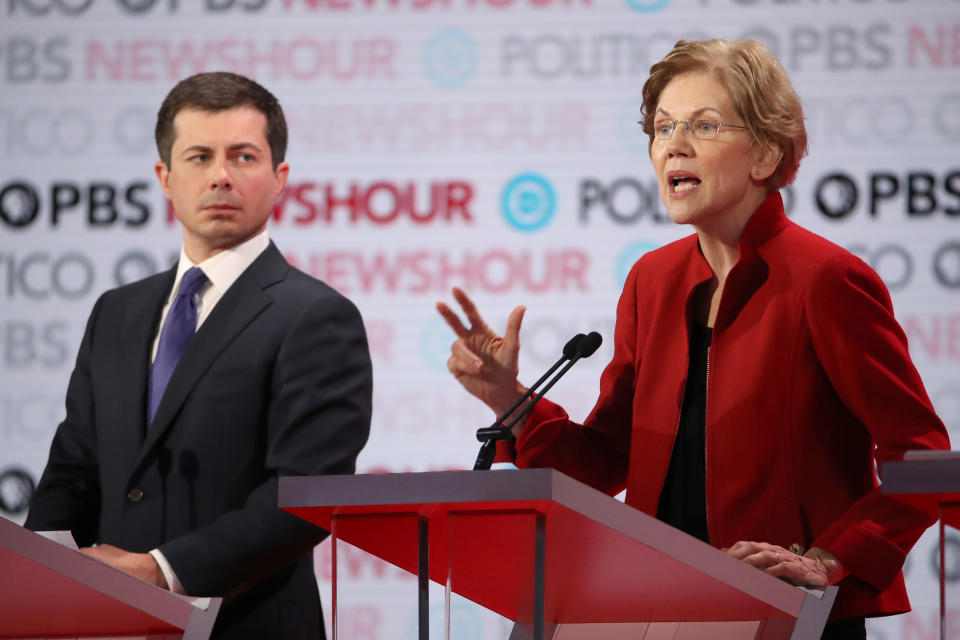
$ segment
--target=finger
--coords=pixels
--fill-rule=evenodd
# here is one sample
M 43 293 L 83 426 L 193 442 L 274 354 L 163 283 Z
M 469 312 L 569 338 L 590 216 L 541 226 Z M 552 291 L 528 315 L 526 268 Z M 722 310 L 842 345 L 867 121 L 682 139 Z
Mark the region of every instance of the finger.
M 771 567 L 784 565 L 801 566 L 804 564 L 804 559 L 791 553 L 785 549 L 776 545 L 763 544 L 761 549 L 743 560 L 754 566 L 764 569 Z
M 780 564 L 764 568 L 764 571 L 769 575 L 786 580 L 792 583 L 796 583 L 798 578 L 796 568 L 784 564 Z
M 761 543 L 758 543 L 750 541 L 738 541 L 726 550 L 726 553 L 742 560 L 746 557 L 762 549 Z
M 765 569 L 770 566 L 777 564 L 775 556 L 771 557 L 765 550 L 757 553 L 750 554 L 743 557 L 741 561 L 751 566 L 761 569 Z
M 103 553 L 100 549 L 93 547 L 88 547 L 86 548 L 81 548 L 80 551 L 85 555 L 96 560 L 107 564 L 111 564 L 109 554 Z
M 457 363 L 459 371 L 465 373 L 475 373 L 481 369 L 484 361 L 468 348 L 462 340 L 457 340 L 451 346 L 451 358 Z
M 513 351 L 519 348 L 519 335 L 522 322 L 525 312 L 525 306 L 518 306 L 509 315 L 505 332 L 505 343 L 509 350 Z
M 794 584 L 811 587 L 825 587 L 828 583 L 826 575 L 811 569 L 802 563 L 794 562 L 785 562 L 780 564 L 766 568 L 765 572 L 772 576 L 784 579 Z
M 452 291 L 454 297 L 460 305 L 463 311 L 471 325 L 472 330 L 490 333 L 494 333 L 489 328 L 479 312 L 476 306 L 463 290 L 455 286 Z
M 436 302 L 436 308 L 449 326 L 459 338 L 464 338 L 469 335 L 469 331 L 463 324 L 458 316 L 443 302 Z

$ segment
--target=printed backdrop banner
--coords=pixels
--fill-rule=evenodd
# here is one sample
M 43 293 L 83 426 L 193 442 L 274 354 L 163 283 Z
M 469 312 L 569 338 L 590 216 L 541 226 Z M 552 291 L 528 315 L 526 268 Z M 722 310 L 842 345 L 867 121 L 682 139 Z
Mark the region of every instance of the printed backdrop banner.
M 599 373 L 610 356 L 615 305 L 628 268 L 643 253 L 692 232 L 667 220 L 639 125 L 640 90 L 650 67 L 680 38 L 751 37 L 764 41 L 780 56 L 805 104 L 811 152 L 784 201 L 793 220 L 861 255 L 887 282 L 925 384 L 955 443 L 960 440 L 960 160 L 960 1 L 945 0 L 1 0 L 0 5 L 0 513 L 20 523 L 62 415 L 65 388 L 88 313 L 100 292 L 166 268 L 177 256 L 181 235 L 153 174 L 153 127 L 158 104 L 176 81 L 197 71 L 229 70 L 254 77 L 274 92 L 286 109 L 290 131 L 290 182 L 277 204 L 270 234 L 292 263 L 354 299 L 365 317 L 374 361 L 376 390 L 372 436 L 359 461 L 359 472 L 469 469 L 477 451 L 473 430 L 490 422 L 490 412 L 460 389 L 444 367 L 453 337 L 433 308 L 455 285 L 464 287 L 498 329 L 514 305 L 529 307 L 522 332 L 521 378 L 529 382 L 554 361 L 573 333 L 599 330 L 606 343 L 550 392 L 577 418 L 585 417 L 597 395 Z M 409 586 L 407 577 L 359 555 L 341 570 L 360 586 L 340 618 L 351 638 L 415 637 L 415 620 L 405 601 L 384 592 Z M 918 640 L 937 637 L 937 545 L 932 530 L 918 543 L 905 568 L 915 613 L 869 623 L 874 638 Z M 461 619 L 467 638 L 503 638 L 504 620 L 476 619 L 464 609 Z M 960 536 L 950 530 L 946 579 L 960 582 Z M 329 566 L 318 564 L 322 592 L 329 595 Z M 960 636 L 960 619 L 949 617 L 950 638 Z M 316 551 L 319 564 L 330 558 L 326 543 Z

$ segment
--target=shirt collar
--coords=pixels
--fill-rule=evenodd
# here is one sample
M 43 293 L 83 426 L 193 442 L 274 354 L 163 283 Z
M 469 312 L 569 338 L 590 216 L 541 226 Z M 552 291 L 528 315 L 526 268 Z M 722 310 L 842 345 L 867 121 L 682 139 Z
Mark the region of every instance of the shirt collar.
M 168 298 L 168 304 L 174 298 L 179 288 L 184 273 L 189 269 L 198 265 L 203 271 L 209 281 L 201 290 L 201 294 L 211 288 L 216 290 L 222 295 L 264 250 L 270 245 L 269 232 L 265 229 L 258 234 L 238 245 L 220 252 L 198 264 L 193 262 L 181 248 L 175 279 Z

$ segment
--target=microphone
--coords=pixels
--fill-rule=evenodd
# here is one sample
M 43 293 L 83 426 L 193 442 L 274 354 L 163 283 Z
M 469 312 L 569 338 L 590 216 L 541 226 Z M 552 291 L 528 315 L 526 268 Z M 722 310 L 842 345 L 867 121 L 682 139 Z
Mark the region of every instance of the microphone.
M 587 335 L 577 334 L 565 344 L 561 358 L 502 415 L 490 427 L 478 429 L 476 438 L 483 443 L 474 466 L 474 470 L 489 470 L 495 455 L 496 441 L 509 438 L 512 427 L 529 414 L 533 407 L 558 380 L 580 359 L 588 357 L 597 351 L 602 342 L 602 336 L 595 331 Z M 528 403 L 508 424 L 503 423 L 522 403 L 530 398 Z M 565 362 L 563 367 L 543 388 L 540 392 L 536 393 L 537 388 Z
M 588 357 L 597 351 L 602 342 L 602 336 L 596 332 L 590 332 L 579 344 L 577 354 L 561 369 L 557 375 L 548 382 L 541 392 L 535 395 L 522 411 L 515 416 L 509 423 L 505 425 L 504 429 L 508 431 L 531 411 L 533 407 L 536 403 L 579 359 Z
M 587 335 L 580 345 L 579 350 L 579 358 L 585 358 L 593 355 L 602 344 L 602 337 L 599 333 L 594 331 Z

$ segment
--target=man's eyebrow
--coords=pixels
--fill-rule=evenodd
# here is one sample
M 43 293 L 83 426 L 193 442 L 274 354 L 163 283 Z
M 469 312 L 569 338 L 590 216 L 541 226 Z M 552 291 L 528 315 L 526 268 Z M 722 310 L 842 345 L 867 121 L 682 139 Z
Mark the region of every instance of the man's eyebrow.
M 209 153 L 213 150 L 211 148 L 203 145 L 192 145 L 182 150 L 181 155 L 186 155 L 184 154 L 195 152 Z
M 240 142 L 229 146 L 228 150 L 232 151 L 236 151 L 249 148 L 261 153 L 262 149 L 258 146 L 251 142 Z
M 251 142 L 241 142 L 230 145 L 228 148 L 229 151 L 237 151 L 245 149 L 252 149 L 258 152 L 263 151 L 260 147 Z M 213 149 L 210 147 L 203 145 L 192 145 L 182 150 L 181 155 L 193 152 L 212 153 Z

